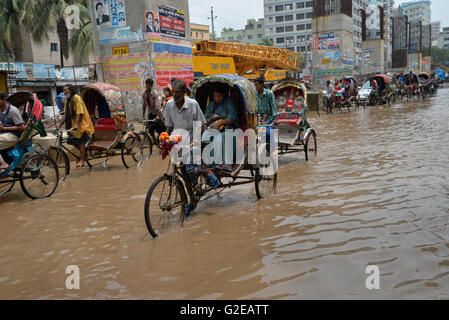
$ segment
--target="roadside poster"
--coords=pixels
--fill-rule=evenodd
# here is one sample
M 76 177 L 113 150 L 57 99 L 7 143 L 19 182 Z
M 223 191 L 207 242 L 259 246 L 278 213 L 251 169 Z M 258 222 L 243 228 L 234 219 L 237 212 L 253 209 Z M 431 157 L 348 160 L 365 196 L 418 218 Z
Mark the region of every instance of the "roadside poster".
M 327 41 L 327 45 L 328 49 L 336 49 L 340 48 L 340 39 L 338 38 L 331 38 L 333 39 L 328 39 Z
M 161 33 L 160 32 L 160 26 L 159 13 L 158 13 L 154 11 L 148 11 L 146 12 L 145 13 L 146 29 L 146 33 L 157 34 Z
M 159 6 L 160 28 L 160 33 L 173 36 L 185 38 L 186 34 L 185 33 L 185 15 L 184 11 L 164 6 Z
M 101 0 L 96 2 L 95 3 L 95 14 L 97 29 L 99 29 L 111 27 L 111 21 L 109 5 L 109 0 Z
M 113 27 L 118 26 L 125 26 L 126 24 L 126 19 L 125 4 L 125 0 L 110 0 L 110 6 L 111 22 Z

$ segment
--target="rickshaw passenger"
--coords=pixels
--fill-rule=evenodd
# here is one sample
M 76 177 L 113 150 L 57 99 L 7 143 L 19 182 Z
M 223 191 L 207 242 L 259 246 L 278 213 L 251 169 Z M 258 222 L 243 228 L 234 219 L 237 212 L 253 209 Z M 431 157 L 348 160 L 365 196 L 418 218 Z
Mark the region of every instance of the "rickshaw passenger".
M 150 134 L 153 135 L 155 130 L 159 135 L 165 131 L 165 127 L 162 121 L 162 115 L 161 111 L 158 107 L 157 101 L 158 99 L 157 94 L 153 90 L 154 81 L 150 77 L 145 81 L 146 85 L 146 89 L 142 96 L 142 118 L 145 119 L 145 113 L 148 108 L 148 120 L 156 120 L 154 126 L 150 126 Z
M 69 84 L 64 87 L 63 91 L 66 97 L 66 101 L 64 111 L 65 111 L 64 120 L 56 127 L 60 128 L 65 121 L 66 130 L 72 130 L 69 134 L 67 143 L 76 147 L 80 152 L 80 163 L 75 167 L 80 168 L 86 166 L 86 156 L 85 147 L 90 141 L 95 131 L 89 114 L 83 99 L 77 94 L 74 86 Z
M 208 123 L 212 123 L 211 128 L 219 130 L 230 129 L 235 129 L 239 127 L 239 121 L 237 109 L 232 99 L 228 96 L 226 96 L 226 91 L 221 88 L 215 88 L 213 92 L 213 101 L 211 101 L 207 107 L 204 115 L 206 118 Z
M 261 77 L 255 80 L 255 86 L 257 90 L 258 94 L 258 98 L 257 113 L 261 115 L 262 117 L 266 118 L 266 123 L 270 123 L 274 122 L 276 116 L 278 116 L 278 111 L 274 94 L 271 90 L 264 88 L 264 79 Z
M 0 151 L 5 150 L 12 147 L 18 143 L 21 135 L 25 128 L 23 120 L 20 111 L 15 107 L 10 104 L 6 101 L 7 96 L 4 92 L 0 92 Z M 10 167 L 3 159 L 0 154 L 0 174 L 4 173 Z
M 225 130 L 230 129 L 235 129 L 239 128 L 239 121 L 237 109 L 232 99 L 227 94 L 227 90 L 220 87 L 216 87 L 213 92 L 213 101 L 210 102 L 206 109 L 205 115 L 207 122 L 211 129 L 215 129 L 221 131 L 222 160 L 222 164 L 212 164 L 210 168 L 220 169 L 228 171 L 232 171 L 232 164 L 225 164 L 225 149 L 226 144 L 225 135 Z M 233 154 L 236 154 L 236 141 L 234 138 L 233 147 Z M 212 150 L 211 154 L 212 158 L 216 154 Z M 217 143 L 216 148 L 219 147 Z

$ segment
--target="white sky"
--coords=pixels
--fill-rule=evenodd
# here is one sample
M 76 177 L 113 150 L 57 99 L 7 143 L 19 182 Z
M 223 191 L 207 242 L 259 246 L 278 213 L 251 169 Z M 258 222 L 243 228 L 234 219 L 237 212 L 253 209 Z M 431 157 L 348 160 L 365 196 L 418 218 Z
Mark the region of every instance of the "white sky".
M 188 0 L 190 12 L 191 21 L 195 23 L 206 24 L 211 26 L 211 21 L 206 17 L 210 17 L 211 13 L 210 11 L 212 5 L 214 8 L 214 15 L 219 17 L 215 21 L 215 29 L 219 37 L 222 28 L 229 27 L 236 29 L 243 29 L 246 23 L 247 19 L 256 19 L 263 18 L 264 13 L 263 8 L 263 0 Z M 449 0 L 432 0 L 432 21 L 441 21 L 443 27 L 449 27 Z M 401 3 L 407 2 L 407 0 L 395 0 L 395 6 Z

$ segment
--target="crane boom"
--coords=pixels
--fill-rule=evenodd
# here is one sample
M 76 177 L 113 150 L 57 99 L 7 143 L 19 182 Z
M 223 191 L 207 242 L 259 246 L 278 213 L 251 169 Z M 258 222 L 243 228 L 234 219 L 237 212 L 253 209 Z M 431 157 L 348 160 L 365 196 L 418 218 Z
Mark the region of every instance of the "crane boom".
M 276 47 L 252 45 L 247 44 L 213 41 L 202 41 L 195 44 L 194 55 L 207 56 L 214 56 L 233 57 L 236 61 L 236 67 L 242 72 L 253 69 L 258 69 L 262 68 L 267 69 L 282 69 L 294 71 L 300 71 L 300 61 L 299 54 L 286 49 L 276 48 Z

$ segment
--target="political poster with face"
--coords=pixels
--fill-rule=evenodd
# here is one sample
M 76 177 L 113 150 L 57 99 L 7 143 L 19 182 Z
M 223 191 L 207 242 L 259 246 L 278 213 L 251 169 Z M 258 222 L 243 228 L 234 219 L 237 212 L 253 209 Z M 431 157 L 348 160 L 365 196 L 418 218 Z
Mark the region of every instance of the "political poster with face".
M 118 26 L 126 26 L 126 19 L 125 4 L 125 0 L 110 0 L 110 1 L 111 23 L 113 27 Z
M 97 28 L 100 29 L 111 27 L 111 20 L 109 6 L 109 0 L 103 0 L 95 2 L 94 7 L 95 5 L 95 15 Z
M 158 13 L 154 11 L 149 11 L 145 12 L 146 29 L 146 33 L 159 34 L 160 32 L 160 26 L 159 13 Z
M 160 33 L 166 35 L 178 37 L 185 38 L 186 34 L 185 33 L 185 15 L 184 11 L 164 6 L 159 6 L 160 26 Z

